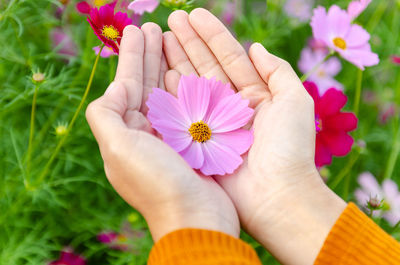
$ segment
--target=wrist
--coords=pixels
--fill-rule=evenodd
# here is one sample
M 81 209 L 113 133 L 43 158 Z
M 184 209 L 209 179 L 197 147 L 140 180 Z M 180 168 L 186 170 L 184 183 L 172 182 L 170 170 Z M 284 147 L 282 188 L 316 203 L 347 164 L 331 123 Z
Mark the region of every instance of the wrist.
M 316 170 L 312 175 L 304 176 L 301 181 L 294 186 L 287 186 L 285 191 L 276 194 L 276 198 L 270 198 L 259 209 L 259 218 L 254 217 L 247 228 L 251 234 L 279 260 L 284 264 L 313 264 L 314 261 L 323 245 L 325 240 L 336 221 L 346 207 L 346 203 L 326 186 L 320 178 L 319 174 Z

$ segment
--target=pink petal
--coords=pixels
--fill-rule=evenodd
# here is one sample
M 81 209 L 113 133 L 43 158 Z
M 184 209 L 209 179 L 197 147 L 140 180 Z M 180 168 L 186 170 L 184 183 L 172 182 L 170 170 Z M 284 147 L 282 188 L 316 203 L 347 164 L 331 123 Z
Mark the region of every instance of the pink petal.
M 107 46 L 105 46 L 102 50 L 100 56 L 103 58 L 109 58 L 107 57 L 118 55 L 118 54 L 113 51 L 113 49 Z M 100 46 L 97 46 L 93 47 L 93 49 L 94 50 L 96 55 L 99 53 L 101 47 Z
M 182 156 L 191 167 L 195 169 L 198 169 L 202 167 L 204 163 L 204 158 L 203 151 L 202 147 L 203 143 L 201 143 L 193 141 L 186 149 L 180 152 Z
M 114 14 L 114 9 L 108 5 L 104 5 L 106 6 L 101 6 L 99 10 L 99 14 L 101 18 L 104 25 L 111 25 L 113 24 Z
M 349 48 L 354 48 L 365 45 L 369 40 L 370 39 L 370 35 L 365 29 L 358 25 L 354 24 L 355 25 L 352 25 L 345 39 L 346 43 Z
M 400 56 L 392 55 L 391 58 L 392 62 L 395 64 L 400 65 Z
M 330 116 L 323 121 L 323 128 L 324 128 L 335 131 L 344 131 L 346 132 L 351 131 L 357 128 L 357 123 L 358 121 L 356 117 L 353 113 L 338 113 L 337 115 L 331 116 Z
M 90 14 L 91 8 L 91 6 L 85 1 L 81 1 L 76 4 L 76 9 L 82 14 Z
M 315 107 L 316 106 L 320 99 L 320 97 L 319 93 L 318 88 L 315 83 L 307 81 L 306 80 L 303 84 L 303 85 L 309 94 L 313 99 L 315 103 Z
M 219 102 L 212 112 L 208 121 L 208 123 L 213 133 L 219 133 L 232 131 L 240 128 L 247 124 L 252 117 L 254 110 L 248 107 L 249 101 L 247 100 L 243 100 L 240 94 L 239 93 L 226 97 Z
M 322 131 L 324 132 L 320 133 L 323 140 L 325 144 L 329 149 L 332 154 L 336 156 L 344 156 L 348 154 L 351 150 L 354 141 L 353 138 L 346 133 L 344 132 L 330 132 Z
M 368 172 L 363 172 L 365 173 L 360 174 L 358 178 L 358 182 L 365 193 L 366 193 L 371 197 L 380 196 L 379 199 L 383 199 L 381 196 L 380 186 L 375 178 L 372 174 Z
M 360 0 L 358 1 L 352 1 L 348 6 L 347 12 L 351 18 L 353 20 L 361 14 L 370 3 L 373 0 Z
M 314 38 L 317 40 L 322 41 L 327 45 L 328 39 L 329 30 L 328 25 L 328 20 L 326 10 L 324 7 L 318 6 L 320 7 L 315 8 L 313 12 L 313 16 L 311 20 L 310 24 L 312 28 Z
M 182 76 L 179 83 L 178 90 L 178 100 L 184 109 L 185 109 L 193 123 L 199 121 L 204 120 L 206 114 L 209 106 L 210 96 L 209 80 L 204 77 L 198 77 L 193 74 L 189 76 Z
M 170 94 L 158 88 L 153 88 L 153 92 L 149 96 L 146 105 L 150 108 L 147 116 L 150 122 L 153 123 L 157 120 L 167 120 L 175 123 L 177 129 L 187 129 L 191 126 L 191 122 L 188 116 L 182 109 L 177 99 Z
M 330 28 L 329 29 L 329 30 L 333 38 L 337 37 L 341 37 L 343 38 L 346 36 L 350 29 L 351 25 L 351 19 L 345 10 L 340 9 L 337 5 L 334 5 L 329 8 L 328 15 L 327 14 L 328 20 L 328 25 L 324 25 Z
M 317 167 L 322 167 L 322 166 L 331 164 L 332 160 L 332 154 L 327 146 L 325 146 L 325 145 L 318 135 L 317 134 L 316 144 L 315 159 L 315 163 Z
M 225 84 L 221 81 L 217 81 L 215 77 L 212 77 L 209 81 L 209 87 L 211 92 L 209 106 L 209 113 L 206 115 L 208 116 L 210 115 L 212 111 L 216 106 L 222 99 L 231 95 L 235 94 L 233 89 L 231 88 L 229 83 Z
M 354 193 L 354 195 L 357 201 L 360 206 L 366 206 L 370 198 L 370 195 L 366 193 L 366 192 L 361 189 L 357 189 Z
M 394 200 L 400 195 L 397 184 L 392 180 L 388 179 L 385 179 L 382 184 L 382 188 L 386 198 L 389 200 Z
M 400 213 L 396 213 L 392 211 L 388 211 L 390 212 L 387 212 L 383 214 L 383 218 L 389 222 L 389 224 L 393 226 L 397 224 L 400 220 Z
M 152 127 L 159 132 L 162 136 L 164 141 L 170 146 L 177 152 L 179 152 L 185 149 L 190 145 L 192 141 L 192 137 L 190 135 L 187 130 L 183 129 L 183 131 L 177 123 L 173 121 L 163 120 L 156 120 L 152 122 Z
M 135 0 L 129 4 L 128 9 L 132 10 L 135 14 L 143 15 L 144 12 L 152 13 L 157 7 L 159 5 L 159 1 L 157 0 Z
M 253 132 L 248 130 L 239 129 L 234 131 L 223 133 L 217 133 L 212 135 L 212 139 L 216 142 L 217 142 L 225 146 L 228 146 L 240 155 L 244 153 L 249 149 L 253 142 Z
M 342 57 L 352 63 L 358 67 L 363 71 L 365 66 L 371 66 L 375 65 L 379 63 L 379 59 L 378 55 L 372 52 L 369 44 L 367 42 L 364 46 L 354 49 L 350 48 L 342 52 L 341 55 Z
M 329 90 L 330 88 L 334 88 L 337 90 L 343 91 L 344 88 L 343 85 L 333 78 L 328 76 L 329 77 L 322 77 L 324 78 L 313 76 L 309 78 L 309 81 L 316 82 L 314 83 L 318 86 L 318 90 L 320 95 L 324 95 L 328 89 Z
M 346 104 L 347 100 L 347 96 L 341 91 L 331 88 L 322 96 L 319 102 L 318 101 L 316 105 L 317 110 L 317 114 L 323 119 L 328 116 L 338 113 L 345 104 Z
M 202 145 L 204 157 L 204 163 L 200 170 L 203 174 L 208 175 L 220 175 L 231 174 L 241 165 L 243 161 L 239 154 L 238 154 L 228 147 L 218 143 L 212 140 L 209 140 Z

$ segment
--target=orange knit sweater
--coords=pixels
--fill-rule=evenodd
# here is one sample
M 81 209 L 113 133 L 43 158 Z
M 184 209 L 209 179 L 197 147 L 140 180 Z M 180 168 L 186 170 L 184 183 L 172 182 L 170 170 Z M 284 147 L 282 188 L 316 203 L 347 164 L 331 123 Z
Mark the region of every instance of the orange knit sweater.
M 329 234 L 315 262 L 316 265 L 328 264 L 343 265 L 357 264 L 376 265 L 392 264 L 395 265 L 400 265 L 400 244 L 394 239 L 386 233 L 363 213 L 351 202 L 336 222 Z M 259 265 L 261 264 L 254 250 L 247 244 L 240 240 L 219 232 L 197 229 L 182 229 L 171 233 L 163 237 L 160 241 L 156 243 L 152 250 L 147 265 L 229 265 Z

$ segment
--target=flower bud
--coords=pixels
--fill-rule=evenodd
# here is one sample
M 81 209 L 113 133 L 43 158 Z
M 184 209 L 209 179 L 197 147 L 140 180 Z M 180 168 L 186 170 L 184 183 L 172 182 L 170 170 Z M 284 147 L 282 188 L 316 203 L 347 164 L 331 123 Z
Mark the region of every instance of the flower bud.
M 55 134 L 58 136 L 63 136 L 67 133 L 67 129 L 68 129 L 66 124 L 60 124 L 56 126 L 55 130 Z
M 38 73 L 34 73 L 32 76 L 32 80 L 36 83 L 40 83 L 44 81 L 45 79 L 45 75 L 43 73 L 37 72 Z
M 372 209 L 373 210 L 377 210 L 381 208 L 382 204 L 382 200 L 380 200 L 376 197 L 371 197 L 367 203 L 368 203 L 368 208 Z
M 163 0 L 163 5 L 173 9 L 181 9 L 186 7 L 189 5 L 187 5 L 189 1 L 185 0 Z

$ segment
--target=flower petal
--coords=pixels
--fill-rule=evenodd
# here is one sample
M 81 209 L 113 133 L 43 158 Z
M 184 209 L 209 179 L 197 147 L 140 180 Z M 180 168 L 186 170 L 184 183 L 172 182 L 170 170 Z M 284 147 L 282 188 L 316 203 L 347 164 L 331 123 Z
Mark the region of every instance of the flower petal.
M 324 25 L 328 27 L 330 32 L 331 38 L 340 37 L 344 38 L 346 36 L 350 29 L 351 25 L 351 19 L 350 17 L 345 10 L 339 9 L 341 8 L 336 5 L 332 5 L 329 10 L 327 15 L 328 19 L 328 25 Z
M 200 170 L 203 174 L 208 175 L 225 175 L 226 173 L 231 174 L 241 165 L 243 161 L 239 154 L 238 154 L 228 147 L 218 143 L 212 140 L 209 140 L 202 145 L 203 152 L 204 156 L 204 163 Z
M 358 25 L 354 24 L 353 24 L 347 34 L 346 39 L 346 43 L 349 48 L 354 48 L 365 45 L 369 40 L 370 39 L 370 35 L 365 29 Z
M 219 133 L 226 132 L 238 129 L 242 127 L 247 124 L 252 117 L 254 110 L 248 107 L 249 101 L 247 100 L 243 100 L 240 94 L 236 92 L 236 94 L 223 98 L 217 105 L 212 112 L 208 121 L 209 125 L 213 133 Z
M 341 54 L 342 57 L 352 63 L 358 67 L 363 71 L 365 66 L 371 66 L 375 65 L 379 63 L 379 58 L 377 54 L 372 52 L 369 44 L 367 43 L 362 47 L 361 47 L 354 49 L 350 48 L 343 52 Z
M 351 150 L 354 141 L 353 138 L 346 133 L 344 132 L 339 132 L 323 131 L 320 133 L 323 140 L 323 141 L 333 155 L 338 156 L 344 156 L 348 154 Z
M 91 10 L 91 6 L 85 1 L 81 1 L 76 4 L 76 9 L 82 14 L 90 14 Z
M 382 184 L 382 188 L 386 198 L 391 201 L 392 200 L 394 200 L 398 197 L 396 196 L 400 196 L 400 195 L 397 184 L 392 180 L 388 179 L 385 179 Z
M 329 149 L 320 138 L 317 134 L 316 142 L 315 161 L 316 166 L 318 167 L 322 167 L 322 166 L 331 164 L 332 160 L 332 154 Z
M 380 186 L 374 176 L 369 172 L 365 172 L 361 174 L 360 174 L 358 178 L 358 182 L 363 190 L 371 197 L 380 196 L 377 198 L 382 199 L 383 199 L 381 195 L 381 190 Z
M 202 146 L 204 144 L 197 142 L 194 141 L 184 150 L 180 152 L 182 156 L 191 167 L 195 169 L 198 169 L 202 167 L 204 163 L 204 158 Z
M 216 142 L 217 142 L 225 146 L 228 146 L 240 155 L 244 153 L 249 149 L 253 142 L 253 132 L 248 130 L 240 129 L 237 130 L 224 133 L 217 133 L 212 135 L 212 139 Z
M 358 121 L 356 117 L 353 113 L 339 113 L 333 116 L 330 116 L 323 120 L 323 128 L 325 129 L 336 131 L 344 131 L 346 132 L 351 131 L 357 128 L 357 123 Z
M 370 198 L 370 195 L 365 192 L 365 191 L 361 189 L 357 189 L 354 193 L 354 195 L 357 201 L 360 206 L 366 206 Z
M 186 128 L 183 127 L 175 121 L 167 120 L 153 120 L 152 123 L 152 127 L 159 132 L 162 136 L 164 141 L 173 148 L 176 152 L 180 152 L 189 146 L 192 141 L 192 138 Z
M 328 23 L 326 10 L 324 7 L 318 6 L 320 7 L 315 8 L 313 12 L 313 16 L 310 24 L 312 28 L 314 38 L 317 40 L 322 41 L 326 44 L 328 43 L 328 26 L 327 28 Z
M 143 15 L 144 12 L 148 12 L 150 13 L 154 11 L 157 7 L 159 5 L 159 1 L 157 0 L 135 0 L 129 4 L 128 9 L 132 10 L 135 14 Z
M 193 74 L 189 76 L 182 76 L 179 83 L 178 90 L 178 100 L 188 114 L 190 118 L 192 123 L 197 122 L 204 120 L 206 114 L 209 106 L 210 98 L 210 94 L 209 81 L 204 77 L 198 77 Z
M 319 118 L 323 119 L 328 116 L 332 115 L 337 114 L 346 103 L 347 101 L 347 97 L 343 92 L 338 90 L 334 88 L 330 88 L 326 92 L 316 104 L 317 114 L 321 117 Z

